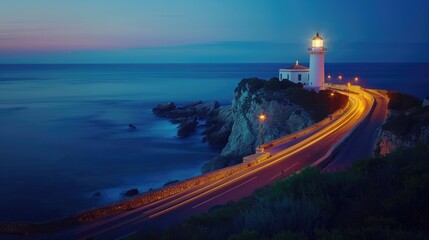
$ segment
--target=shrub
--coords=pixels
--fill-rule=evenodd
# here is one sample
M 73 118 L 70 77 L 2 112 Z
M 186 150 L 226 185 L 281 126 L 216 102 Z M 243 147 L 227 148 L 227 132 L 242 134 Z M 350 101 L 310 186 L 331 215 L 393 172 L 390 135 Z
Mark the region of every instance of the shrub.
M 267 239 L 261 235 L 261 234 L 256 231 L 243 231 L 242 233 L 233 235 L 228 238 L 228 240 L 260 240 Z
M 249 79 L 244 79 L 240 81 L 236 89 L 235 88 L 235 92 L 241 92 L 247 87 L 250 93 L 253 93 L 260 89 L 264 87 L 265 83 L 265 81 L 261 79 L 255 78 L 247 78 Z
M 396 135 L 403 136 L 407 135 L 411 128 L 414 124 L 414 122 L 411 118 L 407 117 L 404 113 L 400 113 L 399 115 L 389 117 L 385 124 L 381 127 L 385 130 L 391 131 L 392 132 Z
M 416 97 L 406 94 L 395 92 L 389 91 L 388 94 L 389 99 L 388 108 L 394 110 L 402 111 L 406 111 L 412 107 L 418 106 L 422 106 L 422 101 Z

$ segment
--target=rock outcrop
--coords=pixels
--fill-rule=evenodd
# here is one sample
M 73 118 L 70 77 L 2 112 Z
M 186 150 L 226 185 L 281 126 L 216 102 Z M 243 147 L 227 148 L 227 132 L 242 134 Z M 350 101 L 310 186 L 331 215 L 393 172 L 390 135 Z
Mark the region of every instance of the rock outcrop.
M 139 194 L 139 190 L 137 188 L 134 188 L 130 189 L 123 193 L 124 196 L 127 197 L 131 197 L 135 196 Z
M 198 119 L 206 119 L 217 116 L 219 111 L 220 105 L 217 101 L 209 102 L 205 103 L 200 101 L 181 107 L 177 107 L 173 102 L 169 102 L 164 104 L 160 104 L 151 110 L 158 116 L 169 118 L 171 122 L 179 124 L 178 129 L 177 135 L 182 138 L 190 135 L 194 131 L 198 124 Z
M 166 114 L 171 111 L 176 109 L 176 105 L 172 102 L 169 102 L 165 104 L 160 104 L 153 108 L 153 112 L 160 116 L 166 116 L 163 114 Z
M 419 144 L 429 145 L 429 106 L 423 106 L 421 101 L 413 96 L 392 92 L 388 92 L 389 100 L 389 104 L 388 106 L 389 110 L 387 118 L 383 125 L 375 147 L 374 154 L 383 156 L 388 154 L 399 148 L 406 148 L 413 147 Z
M 174 119 L 172 120 L 191 117 L 195 117 L 206 118 L 214 111 L 220 107 L 220 105 L 217 101 L 209 102 L 205 103 L 201 101 L 200 101 L 187 105 L 179 107 L 174 103 L 172 102 L 157 105 L 156 107 L 152 109 L 155 114 L 159 116 Z
M 183 138 L 188 136 L 194 131 L 198 124 L 197 119 L 194 117 L 189 117 L 191 118 L 187 118 L 180 123 L 178 127 L 178 131 L 177 134 L 178 136 Z

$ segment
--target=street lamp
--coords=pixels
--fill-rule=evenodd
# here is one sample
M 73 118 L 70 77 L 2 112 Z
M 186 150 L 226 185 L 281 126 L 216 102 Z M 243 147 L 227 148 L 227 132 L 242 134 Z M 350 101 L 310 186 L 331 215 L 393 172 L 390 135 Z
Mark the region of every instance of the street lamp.
M 332 91 L 330 94 L 330 109 L 329 114 L 333 113 L 332 112 L 332 99 L 334 95 L 334 94 Z
M 260 134 L 259 138 L 260 146 L 262 146 L 262 130 L 263 124 L 265 121 L 267 117 L 265 114 L 260 114 L 258 118 L 259 118 L 260 124 L 260 129 L 259 136 Z
M 354 80 L 356 83 L 357 84 L 359 80 L 359 78 L 357 77 L 355 77 Z
M 331 75 L 327 75 L 328 81 L 330 81 L 331 86 L 332 84 L 331 79 Z
M 339 75 L 338 78 L 340 81 L 344 78 L 343 77 L 342 75 Z

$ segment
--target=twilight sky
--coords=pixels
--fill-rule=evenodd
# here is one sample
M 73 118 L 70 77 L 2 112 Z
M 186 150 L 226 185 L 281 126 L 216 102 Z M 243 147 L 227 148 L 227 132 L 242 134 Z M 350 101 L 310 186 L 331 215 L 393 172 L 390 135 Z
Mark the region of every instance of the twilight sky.
M 429 1 L 425 0 L 313 0 L 143 0 L 0 0 L 0 63 L 200 63 L 223 62 L 293 62 L 297 59 L 308 63 L 308 55 L 306 51 L 315 32 L 319 31 L 325 39 L 325 43 L 328 48 L 327 62 L 429 62 Z

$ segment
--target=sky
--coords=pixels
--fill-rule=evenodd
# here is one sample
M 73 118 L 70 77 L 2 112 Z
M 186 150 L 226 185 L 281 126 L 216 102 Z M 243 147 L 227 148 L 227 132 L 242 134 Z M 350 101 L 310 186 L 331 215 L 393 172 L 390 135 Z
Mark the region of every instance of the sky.
M 324 39 L 328 51 L 326 62 L 429 62 L 429 0 L 313 0 L 131 0 L 0 0 L 0 63 L 208 63 L 293 62 L 297 60 L 308 63 L 308 54 L 306 50 L 317 30 Z

